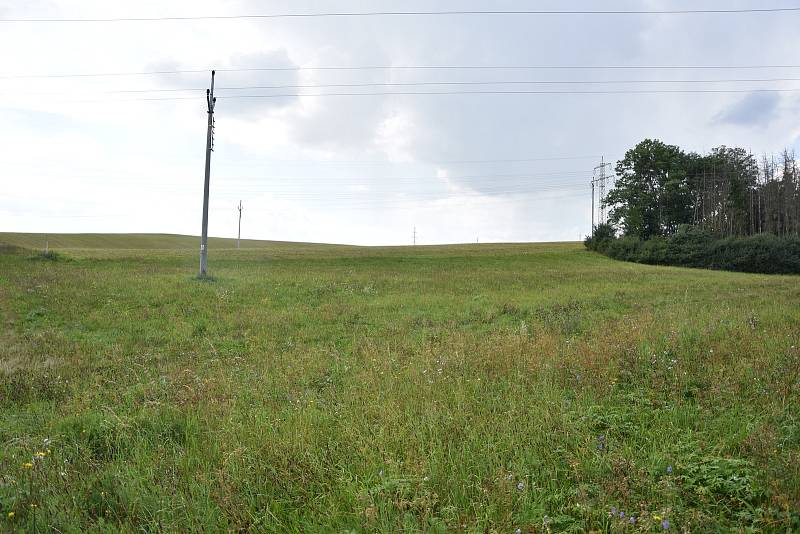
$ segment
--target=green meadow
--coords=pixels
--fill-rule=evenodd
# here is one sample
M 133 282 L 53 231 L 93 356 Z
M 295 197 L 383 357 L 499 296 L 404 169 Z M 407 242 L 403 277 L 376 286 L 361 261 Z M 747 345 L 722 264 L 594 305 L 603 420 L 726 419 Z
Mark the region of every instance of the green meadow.
M 196 280 L 199 243 L 196 237 L 157 235 L 49 235 L 50 256 L 42 256 L 45 235 L 0 233 L 0 346 L 0 531 L 7 532 L 671 532 L 790 532 L 800 530 L 800 278 L 660 267 L 614 261 L 575 243 L 365 247 L 266 242 L 211 239 L 209 257 L 210 280 Z

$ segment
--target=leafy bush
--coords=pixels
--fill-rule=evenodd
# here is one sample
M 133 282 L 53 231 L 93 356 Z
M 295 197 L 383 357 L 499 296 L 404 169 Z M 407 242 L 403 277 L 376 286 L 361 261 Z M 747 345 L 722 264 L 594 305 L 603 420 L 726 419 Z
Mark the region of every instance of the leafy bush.
M 593 234 L 585 239 L 584 243 L 587 248 L 591 250 L 603 250 L 607 244 L 616 238 L 616 231 L 612 225 L 608 224 L 600 224 L 594 228 Z
M 615 259 L 640 263 L 670 265 L 756 273 L 781 274 L 800 274 L 800 236 L 780 237 L 768 234 L 744 237 L 734 237 L 723 239 L 716 239 L 709 233 L 703 229 L 686 225 L 681 227 L 675 234 L 667 238 L 654 238 L 644 241 L 632 236 L 616 238 L 604 233 L 601 240 L 596 231 L 594 238 L 588 238 L 585 244 L 588 249 L 601 252 Z
M 705 267 L 709 266 L 706 264 L 710 249 L 714 242 L 713 236 L 704 229 L 687 225 L 682 225 L 675 234 L 670 237 L 667 242 L 666 259 L 665 263 L 673 265 Z
M 605 247 L 605 253 L 613 258 L 625 261 L 640 262 L 641 258 L 642 241 L 636 237 L 628 236 L 613 240 L 607 243 Z

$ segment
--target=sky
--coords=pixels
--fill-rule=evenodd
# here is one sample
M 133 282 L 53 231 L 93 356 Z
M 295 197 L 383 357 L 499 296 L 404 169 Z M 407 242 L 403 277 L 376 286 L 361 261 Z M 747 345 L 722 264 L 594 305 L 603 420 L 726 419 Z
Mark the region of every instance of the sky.
M 0 232 L 75 232 L 200 233 L 207 115 L 205 97 L 212 67 L 217 69 L 215 146 L 212 158 L 209 235 L 235 238 L 242 200 L 242 238 L 379 245 L 411 245 L 415 230 L 418 244 L 578 240 L 591 231 L 591 173 L 601 160 L 614 163 L 639 141 L 651 137 L 701 153 L 719 145 L 740 146 L 761 155 L 800 147 L 800 68 L 761 68 L 767 66 L 800 64 L 800 12 L 724 14 L 493 15 L 396 16 L 86 22 L 0 22 Z M 651 0 L 538 0 L 206 1 L 0 0 L 0 19 L 68 19 L 416 10 L 638 10 L 796 7 L 790 0 Z M 760 68 L 665 68 L 677 66 L 754 67 Z M 686 89 L 730 92 L 679 93 Z M 759 92 L 754 89 L 789 89 L 784 92 Z

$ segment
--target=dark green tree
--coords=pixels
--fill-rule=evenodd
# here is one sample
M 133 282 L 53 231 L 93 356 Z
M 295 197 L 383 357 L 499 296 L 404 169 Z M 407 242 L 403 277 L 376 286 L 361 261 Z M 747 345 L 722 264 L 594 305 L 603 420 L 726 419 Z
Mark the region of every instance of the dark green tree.
M 616 164 L 617 182 L 604 201 L 610 208 L 610 222 L 622 230 L 625 235 L 634 236 L 644 239 L 674 233 L 679 225 L 692 223 L 694 208 L 694 194 L 693 181 L 689 180 L 687 171 L 696 155 L 686 155 L 679 147 L 656 140 L 646 139 L 627 151 L 624 158 Z

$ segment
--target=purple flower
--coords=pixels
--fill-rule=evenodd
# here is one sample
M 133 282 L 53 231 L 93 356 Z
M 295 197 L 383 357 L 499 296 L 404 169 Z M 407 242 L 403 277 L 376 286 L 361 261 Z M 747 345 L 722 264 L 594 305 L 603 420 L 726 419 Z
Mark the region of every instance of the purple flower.
M 669 466 L 667 466 L 666 471 L 669 475 L 670 474 L 673 472 L 673 468 L 670 464 Z
M 605 441 L 605 436 L 603 435 L 599 435 L 597 439 L 602 442 Z
M 616 507 L 611 507 L 611 515 L 615 516 L 617 515 L 617 511 Z
M 670 525 L 669 521 L 667 519 L 663 519 L 661 523 L 662 528 L 665 530 L 669 529 Z
M 620 511 L 619 515 L 620 519 L 624 519 L 625 515 L 625 512 L 624 511 Z

